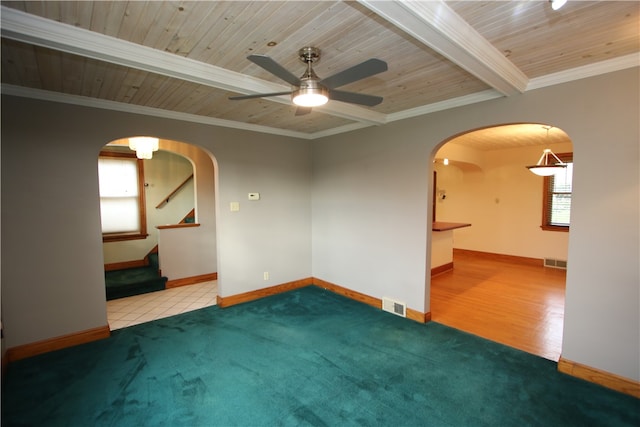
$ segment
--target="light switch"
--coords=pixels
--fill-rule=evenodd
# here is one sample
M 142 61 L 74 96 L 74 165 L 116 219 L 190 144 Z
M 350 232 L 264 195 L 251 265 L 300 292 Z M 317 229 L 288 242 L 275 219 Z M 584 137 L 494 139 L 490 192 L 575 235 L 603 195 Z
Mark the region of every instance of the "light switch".
M 231 202 L 230 205 L 230 211 L 232 212 L 236 212 L 240 210 L 240 207 L 239 202 Z
M 255 201 L 260 199 L 260 193 L 248 193 L 248 200 Z

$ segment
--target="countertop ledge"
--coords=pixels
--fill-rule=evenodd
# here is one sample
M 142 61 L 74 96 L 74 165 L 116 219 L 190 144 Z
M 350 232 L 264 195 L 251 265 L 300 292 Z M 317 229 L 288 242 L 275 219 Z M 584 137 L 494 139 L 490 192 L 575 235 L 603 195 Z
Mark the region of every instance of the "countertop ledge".
M 445 231 L 472 226 L 471 225 L 470 223 L 466 223 L 446 222 L 437 221 L 432 223 L 432 231 Z

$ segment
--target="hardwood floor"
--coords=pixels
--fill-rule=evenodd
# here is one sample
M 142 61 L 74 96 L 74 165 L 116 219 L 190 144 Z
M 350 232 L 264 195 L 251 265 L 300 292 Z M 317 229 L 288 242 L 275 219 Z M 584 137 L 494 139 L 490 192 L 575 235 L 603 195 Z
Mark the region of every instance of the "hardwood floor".
M 431 282 L 431 308 L 432 320 L 554 361 L 559 361 L 562 342 L 566 271 L 524 262 L 513 262 L 507 259 L 494 258 L 471 252 L 454 250 L 454 270 L 434 276 Z

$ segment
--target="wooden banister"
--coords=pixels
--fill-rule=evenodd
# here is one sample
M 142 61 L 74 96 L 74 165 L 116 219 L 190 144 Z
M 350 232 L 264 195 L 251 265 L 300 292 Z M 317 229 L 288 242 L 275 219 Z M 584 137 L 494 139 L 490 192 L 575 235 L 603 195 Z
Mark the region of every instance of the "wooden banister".
M 159 203 L 156 207 L 156 209 L 158 209 L 165 204 L 169 202 L 172 196 L 176 194 L 179 190 L 191 180 L 194 176 L 192 173 L 188 178 L 187 178 L 179 185 Z

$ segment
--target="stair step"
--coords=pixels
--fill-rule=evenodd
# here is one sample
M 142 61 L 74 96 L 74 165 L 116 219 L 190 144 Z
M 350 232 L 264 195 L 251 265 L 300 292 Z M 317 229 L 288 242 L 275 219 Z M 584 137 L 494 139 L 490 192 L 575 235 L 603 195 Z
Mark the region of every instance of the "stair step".
M 149 263 L 149 267 L 152 267 L 156 269 L 157 271 L 159 268 L 159 257 L 157 252 L 155 253 L 151 253 L 148 255 Z
M 148 267 L 142 267 L 119 270 L 109 271 L 105 272 L 106 298 L 109 300 L 151 292 L 162 290 L 166 288 L 167 278 L 159 276 L 157 268 L 150 266 Z

